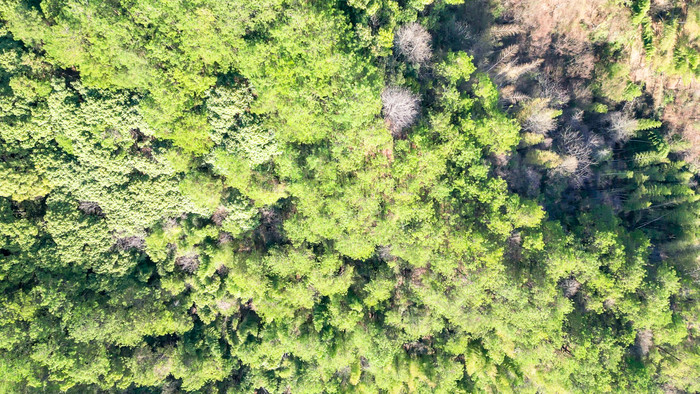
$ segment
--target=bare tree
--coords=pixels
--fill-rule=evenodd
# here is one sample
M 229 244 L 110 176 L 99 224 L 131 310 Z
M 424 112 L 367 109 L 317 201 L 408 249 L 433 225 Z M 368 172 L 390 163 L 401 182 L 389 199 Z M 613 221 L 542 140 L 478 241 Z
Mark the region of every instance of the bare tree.
M 186 255 L 178 257 L 175 262 L 177 266 L 179 266 L 183 271 L 191 274 L 197 271 L 199 267 L 200 262 L 199 261 L 199 255 L 195 253 L 191 253 Z
M 227 244 L 233 242 L 234 238 L 233 237 L 230 233 L 224 231 L 220 231 L 218 239 L 218 243 L 221 245 Z
M 382 245 L 384 246 L 379 246 L 377 249 L 377 256 L 384 261 L 391 261 L 396 259 L 396 257 L 392 255 L 391 250 L 391 245 Z
M 607 298 L 603 303 L 604 308 L 610 310 L 614 307 L 616 303 L 615 299 L 611 298 Z
M 216 304 L 219 310 L 225 313 L 232 309 L 233 307 L 237 306 L 237 301 L 234 299 L 229 299 L 223 299 L 219 300 Z
M 557 119 L 556 119 L 560 112 L 548 106 L 550 100 L 546 99 L 538 98 L 529 101 L 524 104 L 519 116 L 521 119 L 523 130 L 545 135 L 557 128 Z
M 415 122 L 419 112 L 419 97 L 413 94 L 407 89 L 399 87 L 388 87 L 382 92 L 381 97 L 383 105 L 383 110 L 384 116 L 390 130 L 395 137 L 401 137 L 401 131 L 410 126 Z
M 529 99 L 529 96 L 526 94 L 516 90 L 516 85 L 505 85 L 501 90 L 501 97 L 502 99 L 513 103 L 517 103 Z
M 216 270 L 217 274 L 221 276 L 226 276 L 229 272 L 229 268 L 223 264 L 216 268 Z
M 557 124 L 556 118 L 552 116 L 551 112 L 547 109 L 543 109 L 533 113 L 524 120 L 522 125 L 523 129 L 529 131 L 540 134 L 545 135 L 556 128 Z
M 566 90 L 559 81 L 549 75 L 554 73 L 550 72 L 548 73 L 540 74 L 535 77 L 538 83 L 537 87 L 540 93 L 536 96 L 549 99 L 548 105 L 559 108 L 570 101 L 570 96 Z
M 572 81 L 571 84 L 571 88 L 573 99 L 581 105 L 586 104 L 590 104 L 593 99 L 593 94 L 589 84 L 587 84 L 581 81 Z
M 598 139 L 594 138 L 590 138 L 585 141 L 580 132 L 568 128 L 559 134 L 559 147 L 565 157 L 560 166 L 556 169 L 559 173 L 570 177 L 571 185 L 575 187 L 581 187 L 584 183 L 592 174 L 591 164 L 594 164 L 592 159 L 593 147 L 599 143 Z
M 422 64 L 426 62 L 431 58 L 432 54 L 431 42 L 432 38 L 429 32 L 423 26 L 415 22 L 404 25 L 396 32 L 394 43 L 398 53 L 405 57 L 410 62 L 416 64 Z
M 226 208 L 222 206 L 220 206 L 213 214 L 211 218 L 211 219 L 217 226 L 221 226 L 222 223 L 226 218 L 229 214 Z
M 637 355 L 641 358 L 646 357 L 650 349 L 653 345 L 653 334 L 650 329 L 646 329 L 638 331 L 635 339 L 635 343 L 633 349 Z
M 179 226 L 178 219 L 174 218 L 168 218 L 164 221 L 163 225 L 163 229 L 166 230 L 170 230 L 175 228 Z
M 540 192 L 542 174 L 531 166 L 521 163 L 506 173 L 506 178 L 510 187 L 515 191 L 528 197 L 535 198 Z
M 164 394 L 173 394 L 181 391 L 179 387 L 180 385 L 179 381 L 174 380 L 173 381 L 171 377 L 167 377 L 167 379 L 163 385 L 160 391 Z
M 565 297 L 572 298 L 579 290 L 581 286 L 580 282 L 573 278 L 569 278 L 560 282 L 560 285 L 563 291 Z
M 632 137 L 637 129 L 638 121 L 624 112 L 611 112 L 608 117 L 610 138 L 615 142 L 623 142 Z
M 491 71 L 495 67 L 505 62 L 511 62 L 513 58 L 520 48 L 517 44 L 513 44 L 508 46 L 501 49 L 498 59 L 487 69 L 487 72 Z
M 519 231 L 512 232 L 507 241 L 506 246 L 504 252 L 504 256 L 510 261 L 520 261 L 522 258 L 522 236 Z
M 499 40 L 517 35 L 523 33 L 524 29 L 520 25 L 514 24 L 501 24 L 492 26 L 489 30 L 489 34 L 495 41 Z
M 564 156 L 561 162 L 557 168 L 561 172 L 567 174 L 575 174 L 579 166 L 579 161 L 576 156 L 570 155 L 566 155 L 568 156 Z
M 120 251 L 127 251 L 131 249 L 135 249 L 141 251 L 145 250 L 145 246 L 146 246 L 144 238 L 139 236 L 130 236 L 126 237 L 117 238 L 113 246 L 116 249 Z
M 495 80 L 501 85 L 507 82 L 514 82 L 524 74 L 534 70 L 542 64 L 543 59 L 537 59 L 537 60 L 521 64 L 517 64 L 513 61 L 501 63 L 496 69 Z
M 82 212 L 86 214 L 100 217 L 104 217 L 104 214 L 101 208 L 97 202 L 85 201 L 80 201 L 78 207 Z
M 284 235 L 282 229 L 282 223 L 284 219 L 280 211 L 270 208 L 265 208 L 260 211 L 260 225 L 255 229 L 254 234 L 255 242 L 263 246 L 281 243 L 284 239 Z

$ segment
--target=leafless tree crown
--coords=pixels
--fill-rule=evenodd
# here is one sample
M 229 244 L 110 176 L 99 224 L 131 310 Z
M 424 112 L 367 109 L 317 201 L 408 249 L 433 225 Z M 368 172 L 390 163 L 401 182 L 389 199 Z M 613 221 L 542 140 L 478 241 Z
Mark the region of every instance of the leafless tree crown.
M 381 97 L 383 105 L 383 113 L 389 128 L 394 136 L 397 137 L 401 135 L 401 131 L 410 126 L 415 122 L 419 112 L 419 98 L 407 89 L 398 87 L 388 87 L 382 93 Z
M 127 251 L 133 249 L 144 251 L 146 246 L 144 237 L 136 236 L 129 236 L 125 237 L 117 238 L 114 244 L 114 248 L 121 251 Z
M 593 152 L 593 147 L 599 145 L 599 139 L 590 137 L 585 140 L 579 131 L 568 128 L 560 133 L 559 138 L 560 149 L 565 156 L 564 165 L 557 168 L 557 171 L 569 177 L 572 187 L 581 187 L 584 183 L 592 174 L 591 166 L 594 164 L 592 156 Z
M 653 345 L 653 334 L 651 330 L 647 329 L 638 331 L 635 339 L 634 350 L 640 358 L 646 357 L 648 355 L 649 351 Z
M 622 142 L 626 141 L 633 136 L 637 129 L 638 121 L 626 113 L 620 112 L 611 112 L 608 117 L 610 138 L 615 142 Z
M 545 109 L 534 112 L 523 121 L 522 124 L 523 129 L 529 131 L 540 134 L 545 135 L 552 131 L 556 128 L 557 124 L 557 120 L 551 115 L 550 111 Z
M 398 30 L 395 36 L 395 46 L 399 54 L 403 55 L 409 62 L 416 64 L 421 64 L 426 62 L 432 57 L 431 40 L 431 35 L 425 28 L 418 23 L 414 22 L 403 26 Z
M 222 206 L 221 205 L 214 213 L 211 218 L 211 219 L 217 226 L 221 226 L 221 225 L 228 215 L 229 214 L 226 208 Z
M 569 278 L 562 281 L 560 285 L 563 291 L 565 297 L 570 298 L 576 295 L 579 290 L 581 286 L 580 282 L 573 278 Z
M 377 253 L 378 257 L 384 261 L 391 261 L 395 259 L 396 257 L 392 255 L 391 250 L 391 245 L 382 245 L 384 246 L 379 246 L 377 249 Z
M 103 217 L 104 214 L 101 208 L 97 202 L 85 201 L 80 201 L 78 207 L 81 211 L 88 215 Z
M 234 240 L 233 236 L 229 233 L 224 231 L 220 231 L 218 239 L 218 243 L 221 245 L 228 244 L 234 241 Z
M 175 262 L 177 266 L 179 266 L 183 271 L 191 274 L 197 271 L 200 263 L 198 254 L 193 253 L 187 255 L 178 257 Z

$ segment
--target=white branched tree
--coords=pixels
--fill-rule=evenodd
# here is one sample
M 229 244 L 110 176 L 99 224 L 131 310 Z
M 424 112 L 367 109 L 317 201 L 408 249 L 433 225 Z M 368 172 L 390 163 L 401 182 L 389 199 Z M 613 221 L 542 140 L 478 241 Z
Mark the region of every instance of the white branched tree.
M 419 112 L 419 97 L 405 88 L 399 87 L 388 87 L 382 92 L 381 97 L 383 105 L 383 112 L 385 120 L 394 137 L 400 137 L 403 130 L 412 125 L 415 121 Z
M 414 22 L 400 27 L 395 36 L 395 46 L 399 54 L 403 56 L 410 62 L 414 64 L 421 64 L 425 63 L 431 58 L 432 54 L 431 42 L 432 38 L 429 32 L 421 25 Z

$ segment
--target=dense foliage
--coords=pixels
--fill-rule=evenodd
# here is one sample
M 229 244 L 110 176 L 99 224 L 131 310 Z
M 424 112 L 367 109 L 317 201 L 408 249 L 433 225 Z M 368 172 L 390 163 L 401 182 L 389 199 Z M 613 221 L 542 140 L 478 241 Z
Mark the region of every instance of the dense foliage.
M 700 392 L 700 196 L 698 189 L 700 2 L 673 0 L 562 1 L 532 0 L 317 0 L 138 0 L 0 0 L 0 392 L 222 392 L 292 393 L 389 392 Z

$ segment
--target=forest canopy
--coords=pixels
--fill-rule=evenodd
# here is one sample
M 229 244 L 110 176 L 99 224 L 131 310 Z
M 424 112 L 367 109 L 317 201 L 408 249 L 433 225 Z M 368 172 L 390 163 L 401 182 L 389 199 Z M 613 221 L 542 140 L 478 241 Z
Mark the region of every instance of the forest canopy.
M 696 0 L 138 0 L 0 0 L 0 392 L 255 393 L 700 392 L 700 2 Z

